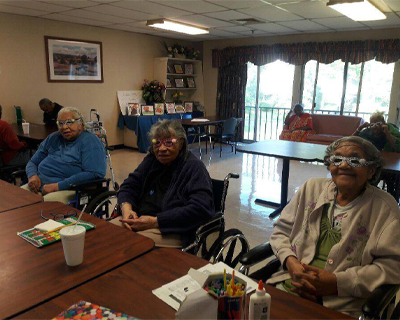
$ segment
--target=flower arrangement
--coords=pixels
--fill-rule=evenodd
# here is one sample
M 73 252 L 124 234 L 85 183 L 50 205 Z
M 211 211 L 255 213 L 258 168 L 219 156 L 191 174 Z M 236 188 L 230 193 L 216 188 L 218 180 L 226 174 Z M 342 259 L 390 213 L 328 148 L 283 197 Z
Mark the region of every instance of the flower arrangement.
M 190 59 L 198 59 L 199 55 L 200 55 L 200 51 L 198 50 L 193 49 L 195 48 L 189 48 L 187 51 L 187 58 Z
M 174 44 L 172 47 L 173 52 L 175 56 L 178 55 L 186 55 L 187 53 L 187 48 L 182 45 L 178 44 Z
M 147 104 L 157 102 L 163 102 L 165 101 L 164 97 L 164 93 L 166 89 L 164 84 L 156 80 L 150 81 L 146 79 L 145 78 L 142 88 L 143 91 L 142 96 L 144 100 L 145 100 Z
M 183 93 L 179 91 L 178 91 L 172 95 L 172 98 L 175 103 L 180 103 L 182 102 L 181 99 L 183 97 Z
M 163 46 L 167 52 L 168 55 L 172 57 L 172 56 L 174 52 L 172 46 L 168 46 L 168 44 L 164 41 L 161 42 Z

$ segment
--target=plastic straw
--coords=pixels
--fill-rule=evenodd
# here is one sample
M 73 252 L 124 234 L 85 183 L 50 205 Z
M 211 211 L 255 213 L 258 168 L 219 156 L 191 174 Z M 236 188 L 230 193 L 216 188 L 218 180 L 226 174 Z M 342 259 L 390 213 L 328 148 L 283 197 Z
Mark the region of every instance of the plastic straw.
M 83 214 L 87 206 L 87 203 L 82 210 L 81 213 L 78 218 L 77 222 L 75 223 L 74 232 L 76 227 L 80 221 Z

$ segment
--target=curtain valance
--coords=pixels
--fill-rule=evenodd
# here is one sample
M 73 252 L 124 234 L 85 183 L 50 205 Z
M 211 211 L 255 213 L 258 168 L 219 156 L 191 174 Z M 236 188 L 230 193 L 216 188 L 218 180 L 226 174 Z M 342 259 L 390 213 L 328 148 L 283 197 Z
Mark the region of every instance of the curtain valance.
M 212 66 L 216 68 L 224 67 L 231 64 L 242 65 L 250 62 L 258 66 L 261 66 L 279 60 L 296 65 L 301 65 L 311 60 L 315 60 L 326 64 L 331 63 L 339 59 L 345 62 L 356 64 L 374 59 L 383 63 L 391 63 L 400 59 L 400 39 L 389 39 L 385 40 L 348 41 L 332 42 L 314 42 L 285 44 L 263 45 L 232 47 L 228 47 L 221 50 L 216 49 L 212 51 Z

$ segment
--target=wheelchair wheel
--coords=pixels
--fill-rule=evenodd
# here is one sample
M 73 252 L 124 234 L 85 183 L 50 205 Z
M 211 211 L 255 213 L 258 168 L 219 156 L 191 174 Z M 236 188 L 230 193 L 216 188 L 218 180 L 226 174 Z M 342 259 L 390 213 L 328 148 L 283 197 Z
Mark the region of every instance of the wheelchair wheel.
M 98 217 L 104 219 L 108 219 L 112 217 L 113 213 L 118 210 L 117 201 L 117 191 L 107 191 L 102 193 L 96 197 L 90 202 L 85 211 L 90 214 Z
M 231 229 L 224 232 L 222 236 L 218 239 L 218 243 L 216 247 L 213 252 L 211 260 L 212 263 L 223 262 L 233 268 L 237 266 L 242 255 L 243 255 L 249 251 L 250 247 L 247 240 L 244 235 L 240 230 L 236 229 Z

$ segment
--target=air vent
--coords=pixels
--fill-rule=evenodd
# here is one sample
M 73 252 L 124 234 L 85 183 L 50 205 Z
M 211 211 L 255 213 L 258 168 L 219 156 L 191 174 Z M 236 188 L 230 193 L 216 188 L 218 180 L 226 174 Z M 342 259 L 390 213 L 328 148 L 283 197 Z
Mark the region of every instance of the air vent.
M 262 24 L 266 22 L 262 21 L 252 18 L 247 18 L 245 19 L 231 20 L 231 22 L 241 25 L 246 26 L 244 25 L 249 25 Z

